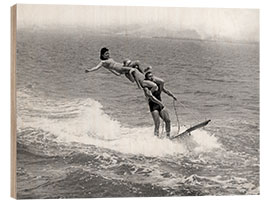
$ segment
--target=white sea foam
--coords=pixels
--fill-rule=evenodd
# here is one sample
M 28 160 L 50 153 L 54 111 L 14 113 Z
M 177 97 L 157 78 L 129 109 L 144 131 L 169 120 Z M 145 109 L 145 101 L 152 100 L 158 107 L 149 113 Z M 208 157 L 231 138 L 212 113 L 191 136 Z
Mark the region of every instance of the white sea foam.
M 191 147 L 199 152 L 206 150 L 211 150 L 219 146 L 216 137 L 209 135 L 205 130 L 199 130 L 193 133 L 189 141 L 173 141 L 165 138 L 161 139 L 154 136 L 153 133 L 153 126 L 128 127 L 121 125 L 121 123 L 107 115 L 103 110 L 101 104 L 97 101 L 90 99 L 67 101 L 60 100 L 56 101 L 40 100 L 31 104 L 31 100 L 25 98 L 28 95 L 23 95 L 26 100 L 27 102 L 27 106 L 31 106 L 31 109 L 43 109 L 44 112 L 37 115 L 36 113 L 32 113 L 32 115 L 19 115 L 18 123 L 18 127 L 30 127 L 54 134 L 59 142 L 71 143 L 74 142 L 93 145 L 118 151 L 123 153 L 134 154 L 140 154 L 148 156 L 162 156 L 178 154 L 185 154 L 189 152 Z M 175 134 L 177 130 L 176 127 L 172 127 L 172 134 Z M 61 114 L 65 115 L 61 119 Z M 73 116 L 75 112 L 77 116 Z M 56 118 L 53 117 L 57 114 Z

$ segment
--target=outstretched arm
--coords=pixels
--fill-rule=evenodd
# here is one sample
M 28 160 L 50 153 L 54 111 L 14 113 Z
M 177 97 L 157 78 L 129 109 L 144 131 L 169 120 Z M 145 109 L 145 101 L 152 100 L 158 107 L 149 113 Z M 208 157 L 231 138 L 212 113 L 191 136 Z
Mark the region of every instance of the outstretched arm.
M 167 89 L 163 86 L 163 89 L 162 89 L 164 93 L 165 93 L 169 96 L 171 96 L 174 100 L 178 100 L 177 99 L 173 94 L 172 92 Z
M 85 71 L 85 73 L 91 72 L 95 71 L 99 69 L 103 66 L 103 62 L 101 61 L 97 66 L 90 69 L 87 68 Z
M 174 100 L 178 100 L 177 99 L 173 94 L 172 92 L 165 88 L 165 84 L 164 80 L 163 80 L 159 78 L 155 77 L 155 81 L 159 83 L 160 85 L 161 90 L 169 96 L 171 96 Z

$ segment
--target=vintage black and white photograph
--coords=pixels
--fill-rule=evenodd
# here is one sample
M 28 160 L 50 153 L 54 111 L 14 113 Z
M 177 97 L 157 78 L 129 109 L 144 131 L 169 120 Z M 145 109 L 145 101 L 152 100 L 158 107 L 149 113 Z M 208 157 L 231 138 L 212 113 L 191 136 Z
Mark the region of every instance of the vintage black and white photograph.
M 259 93 L 260 71 L 260 38 L 259 9 L 227 8 L 198 8 L 129 6 L 43 5 L 17 4 L 16 9 L 16 70 L 15 74 L 16 114 L 16 198 L 21 199 L 131 197 L 254 195 L 260 195 L 260 113 Z

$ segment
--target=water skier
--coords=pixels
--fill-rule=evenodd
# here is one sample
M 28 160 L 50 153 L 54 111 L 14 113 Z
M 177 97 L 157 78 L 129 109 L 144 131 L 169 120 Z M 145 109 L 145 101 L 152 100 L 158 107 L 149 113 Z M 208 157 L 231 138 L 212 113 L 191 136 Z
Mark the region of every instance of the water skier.
M 133 62 L 129 61 L 125 61 L 122 63 L 115 62 L 110 56 L 109 50 L 105 47 L 100 50 L 100 57 L 101 61 L 97 66 L 90 69 L 86 69 L 85 71 L 86 73 L 95 71 L 103 67 L 107 69 L 117 76 L 119 76 L 123 74 L 132 82 L 134 82 L 135 81 L 139 89 L 143 89 L 141 88 L 146 85 L 148 87 L 155 87 L 155 84 L 148 82 L 143 83 L 144 79 L 144 74 L 140 72 L 137 68 L 132 68 L 136 66 L 140 67 L 139 66 L 139 62 L 137 61 Z
M 162 102 L 161 97 L 161 93 L 163 92 L 170 96 L 175 100 L 177 100 L 177 98 L 168 90 L 164 87 L 165 82 L 161 79 L 153 76 L 151 68 L 145 71 L 145 79 L 146 81 L 150 81 L 156 84 L 158 88 L 154 91 L 150 91 L 150 89 L 146 87 L 144 87 L 145 95 L 149 98 L 148 101 L 149 106 L 151 114 L 152 115 L 155 127 L 154 128 L 154 134 L 155 136 L 159 136 L 160 117 L 165 123 L 166 135 L 166 136 L 170 138 L 170 133 L 171 129 L 169 112 L 167 110 Z

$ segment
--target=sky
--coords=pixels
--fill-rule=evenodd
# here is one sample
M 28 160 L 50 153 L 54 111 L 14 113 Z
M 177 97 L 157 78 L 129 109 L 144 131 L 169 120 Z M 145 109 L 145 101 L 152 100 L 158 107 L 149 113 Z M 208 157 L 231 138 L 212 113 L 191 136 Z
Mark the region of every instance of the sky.
M 126 26 L 128 30 L 134 25 L 157 27 L 162 27 L 170 31 L 177 32 L 183 30 L 196 30 L 203 38 L 209 36 L 220 38 L 226 38 L 234 40 L 259 41 L 259 9 L 240 9 L 208 8 L 192 8 L 160 7 L 145 7 L 93 6 L 88 6 L 40 5 L 32 5 L 20 4 L 18 7 L 18 27 L 41 26 L 57 26 L 61 25 L 78 26 L 78 25 L 96 29 L 100 29 L 106 27 Z

